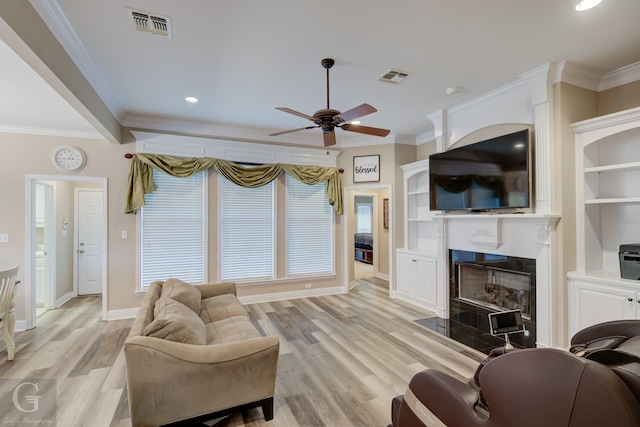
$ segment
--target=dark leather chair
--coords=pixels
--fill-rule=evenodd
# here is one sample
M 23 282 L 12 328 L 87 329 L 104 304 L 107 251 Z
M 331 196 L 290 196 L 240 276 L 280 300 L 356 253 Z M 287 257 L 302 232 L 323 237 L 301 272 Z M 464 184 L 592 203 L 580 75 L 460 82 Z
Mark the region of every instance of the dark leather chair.
M 620 372 L 620 366 L 608 366 L 558 349 L 526 349 L 504 353 L 483 365 L 477 376 L 477 387 L 472 379 L 469 383 L 461 382 L 439 371 L 430 369 L 420 372 L 413 377 L 404 396 L 398 396 L 392 400 L 392 427 L 470 427 L 475 426 L 498 427 L 581 427 L 599 426 L 634 427 L 640 426 L 640 364 L 630 364 Z M 588 328 L 575 335 L 571 344 L 588 342 L 602 337 L 618 335 L 640 336 L 640 321 L 620 321 Z M 484 398 L 485 406 L 480 403 L 480 389 Z

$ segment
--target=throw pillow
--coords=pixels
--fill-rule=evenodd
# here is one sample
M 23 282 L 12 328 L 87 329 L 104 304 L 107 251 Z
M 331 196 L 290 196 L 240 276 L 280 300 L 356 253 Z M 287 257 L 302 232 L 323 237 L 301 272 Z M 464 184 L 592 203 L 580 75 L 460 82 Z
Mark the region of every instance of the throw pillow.
M 162 284 L 161 299 L 166 297 L 171 298 L 183 304 L 191 309 L 194 313 L 199 314 L 201 310 L 201 293 L 199 289 L 194 286 L 174 278 L 170 278 Z
M 197 314 L 193 312 L 190 308 L 179 302 L 170 298 L 160 298 L 156 303 L 154 310 L 156 314 L 154 320 L 148 325 L 143 330 L 144 335 L 187 344 L 203 345 L 206 344 L 206 329 L 204 324 Z

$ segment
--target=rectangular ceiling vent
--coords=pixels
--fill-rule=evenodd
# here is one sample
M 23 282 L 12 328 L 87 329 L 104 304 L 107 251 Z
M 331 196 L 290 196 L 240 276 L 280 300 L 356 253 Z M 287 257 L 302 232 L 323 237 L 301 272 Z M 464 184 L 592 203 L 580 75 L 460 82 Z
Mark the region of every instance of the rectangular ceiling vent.
M 131 23 L 136 30 L 164 37 L 171 38 L 172 34 L 171 29 L 171 19 L 168 17 L 137 10 L 127 8 L 128 15 Z
M 379 81 L 392 84 L 398 84 L 402 82 L 407 78 L 414 74 L 412 73 L 395 69 L 390 69 L 387 71 L 377 79 Z

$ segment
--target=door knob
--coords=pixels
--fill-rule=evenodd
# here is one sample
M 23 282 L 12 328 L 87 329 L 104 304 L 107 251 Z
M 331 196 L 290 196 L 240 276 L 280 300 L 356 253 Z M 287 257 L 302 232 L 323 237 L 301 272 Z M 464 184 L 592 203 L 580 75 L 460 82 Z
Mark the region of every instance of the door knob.
M 83 249 L 79 249 L 76 251 L 80 254 L 84 253 L 84 250 Z

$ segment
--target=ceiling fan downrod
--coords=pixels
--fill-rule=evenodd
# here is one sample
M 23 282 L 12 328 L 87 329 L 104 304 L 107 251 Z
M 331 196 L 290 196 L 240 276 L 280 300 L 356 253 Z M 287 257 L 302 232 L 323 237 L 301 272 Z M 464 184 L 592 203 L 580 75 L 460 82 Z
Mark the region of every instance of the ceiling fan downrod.
M 334 60 L 330 58 L 326 58 L 321 61 L 321 65 L 326 69 L 326 93 L 327 105 L 327 109 L 330 109 L 329 94 L 329 72 L 330 68 L 335 64 Z

